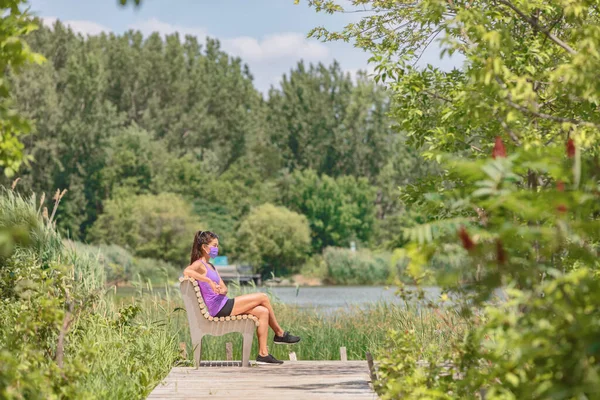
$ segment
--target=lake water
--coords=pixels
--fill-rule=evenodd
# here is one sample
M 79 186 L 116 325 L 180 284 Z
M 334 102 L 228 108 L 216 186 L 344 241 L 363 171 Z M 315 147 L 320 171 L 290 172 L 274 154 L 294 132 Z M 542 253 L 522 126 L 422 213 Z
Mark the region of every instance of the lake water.
M 254 288 L 247 286 L 243 286 L 238 289 L 232 289 L 232 295 L 255 292 L 267 292 L 282 303 L 308 309 L 316 309 L 320 312 L 325 313 L 341 308 L 346 308 L 350 306 L 364 306 L 379 302 L 383 302 L 400 304 L 404 301 L 396 295 L 396 287 L 374 286 L 325 286 L 303 287 L 269 287 L 263 286 Z M 435 300 L 439 298 L 440 291 L 437 287 L 425 288 L 425 295 L 428 300 Z M 135 294 L 136 289 L 129 287 L 122 287 L 117 289 L 117 297 L 128 297 Z M 164 288 L 154 288 L 152 292 L 159 293 L 164 292 Z
M 278 287 L 266 288 L 262 287 L 257 289 L 261 291 L 268 291 L 281 302 L 286 304 L 293 305 L 303 308 L 316 308 L 323 311 L 327 311 L 350 306 L 361 306 L 377 302 L 400 303 L 404 301 L 397 296 L 395 287 L 371 286 L 318 286 L 316 287 L 300 287 L 298 290 L 294 287 Z M 434 300 L 438 298 L 440 293 L 439 289 L 435 288 L 427 288 L 425 292 L 428 299 Z

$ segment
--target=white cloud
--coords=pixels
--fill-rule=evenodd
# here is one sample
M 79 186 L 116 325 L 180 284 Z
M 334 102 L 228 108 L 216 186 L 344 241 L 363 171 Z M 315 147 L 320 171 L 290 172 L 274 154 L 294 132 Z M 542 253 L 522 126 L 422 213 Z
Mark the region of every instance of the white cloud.
M 174 25 L 161 21 L 155 17 L 144 21 L 140 21 L 130 25 L 129 28 L 134 30 L 138 30 L 147 36 L 154 32 L 157 32 L 164 36 L 165 35 L 172 34 L 178 32 L 182 39 L 187 35 L 196 36 L 199 41 L 203 41 L 208 34 L 206 29 L 202 27 L 186 27 L 178 25 Z
M 324 45 L 315 41 L 310 41 L 303 35 L 299 33 L 279 33 L 265 36 L 262 40 L 246 36 L 223 40 L 223 48 L 229 52 L 236 55 L 249 62 L 258 61 L 268 61 L 287 58 L 298 59 L 303 59 L 309 61 L 319 61 L 329 57 L 329 49 Z
M 79 33 L 86 35 L 97 35 L 103 32 L 109 32 L 112 30 L 105 26 L 91 21 L 81 20 L 61 20 L 62 23 L 70 27 L 74 32 Z M 57 19 L 56 17 L 42 17 L 43 24 L 48 27 L 52 28 Z

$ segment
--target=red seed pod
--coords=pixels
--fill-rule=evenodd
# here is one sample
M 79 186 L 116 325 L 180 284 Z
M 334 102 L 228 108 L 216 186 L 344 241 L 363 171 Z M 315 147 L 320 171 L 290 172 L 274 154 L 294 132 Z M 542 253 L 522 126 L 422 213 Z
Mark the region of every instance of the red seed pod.
M 559 192 L 564 192 L 565 188 L 565 185 L 563 181 L 559 180 L 556 183 L 556 187 Z
M 498 135 L 495 140 L 495 145 L 493 149 L 492 156 L 494 159 L 499 158 L 506 158 L 507 155 L 505 146 L 504 145 L 501 138 Z
M 574 142 L 572 138 L 569 138 L 566 145 L 566 150 L 568 158 L 574 158 L 576 150 Z
M 499 264 L 505 264 L 506 262 L 506 253 L 503 247 L 502 241 L 499 238 L 496 242 L 497 252 L 497 259 Z
M 563 213 L 567 212 L 568 209 L 566 205 L 562 204 L 561 204 L 557 206 L 557 211 L 561 212 L 559 213 Z
M 475 246 L 474 242 L 473 242 L 468 233 L 464 227 L 461 227 L 458 233 L 459 236 L 462 242 L 464 248 L 469 251 L 473 249 Z

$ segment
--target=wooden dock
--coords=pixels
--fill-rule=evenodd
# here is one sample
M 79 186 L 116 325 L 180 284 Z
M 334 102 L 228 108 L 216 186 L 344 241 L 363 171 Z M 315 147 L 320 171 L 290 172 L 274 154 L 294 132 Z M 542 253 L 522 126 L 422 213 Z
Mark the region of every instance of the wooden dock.
M 237 366 L 201 367 L 197 369 L 192 367 L 174 367 L 165 379 L 153 390 L 148 399 L 182 400 L 187 399 L 242 399 L 246 400 L 263 399 L 283 399 L 289 400 L 312 399 L 378 399 L 370 385 L 369 371 L 367 361 L 287 361 L 282 365 L 254 365 L 250 368 L 241 368 Z M 232 365 L 232 362 L 212 362 L 224 365 Z

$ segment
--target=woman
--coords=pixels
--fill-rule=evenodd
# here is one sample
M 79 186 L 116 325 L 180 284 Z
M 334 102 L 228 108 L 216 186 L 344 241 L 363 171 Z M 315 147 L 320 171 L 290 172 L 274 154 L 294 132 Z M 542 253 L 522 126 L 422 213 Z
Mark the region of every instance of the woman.
M 218 255 L 219 242 L 217 234 L 207 231 L 199 231 L 195 235 L 191 253 L 191 263 L 184 271 L 184 276 L 197 280 L 199 285 L 202 296 L 207 306 L 209 314 L 214 317 L 233 316 L 243 314 L 251 314 L 256 316 L 259 320 L 257 331 L 259 346 L 259 354 L 257 358 L 257 364 L 282 364 L 283 361 L 278 360 L 268 353 L 267 342 L 269 325 L 275 334 L 274 343 L 279 344 L 293 344 L 300 341 L 300 337 L 294 336 L 280 327 L 277 321 L 268 296 L 264 293 L 253 293 L 230 298 L 226 296 L 228 290 L 215 268 L 208 260 Z

